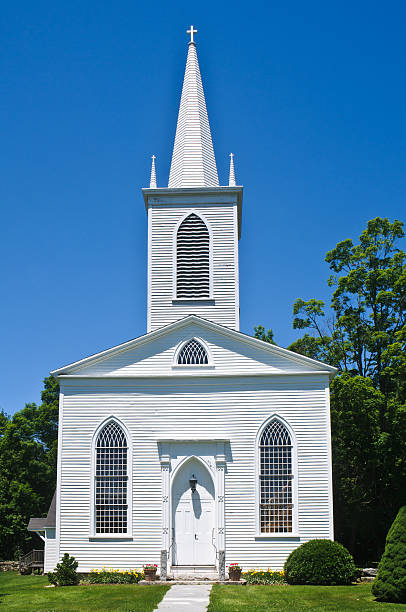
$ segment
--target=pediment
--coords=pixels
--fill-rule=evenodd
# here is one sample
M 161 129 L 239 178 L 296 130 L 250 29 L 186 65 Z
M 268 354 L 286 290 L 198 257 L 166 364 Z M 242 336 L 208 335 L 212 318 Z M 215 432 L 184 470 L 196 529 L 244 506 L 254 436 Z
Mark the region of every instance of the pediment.
M 130 377 L 252 375 L 310 373 L 323 373 L 334 375 L 336 369 L 330 366 L 246 335 L 193 315 L 185 318 L 133 340 L 53 371 L 54 376 L 95 377 Z M 176 361 L 176 356 L 181 346 L 187 339 L 195 338 L 201 341 L 207 349 L 209 356 L 208 364 L 199 366 L 179 366 Z

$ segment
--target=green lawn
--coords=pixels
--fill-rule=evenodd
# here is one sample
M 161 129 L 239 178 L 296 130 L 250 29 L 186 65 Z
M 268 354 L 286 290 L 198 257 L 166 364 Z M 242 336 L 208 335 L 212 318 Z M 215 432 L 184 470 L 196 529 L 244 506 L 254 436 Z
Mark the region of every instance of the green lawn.
M 375 602 L 371 592 L 371 585 L 366 583 L 345 587 L 286 586 L 213 586 L 208 612 L 317 612 L 374 611 L 381 612 L 386 611 L 391 612 L 395 610 L 406 612 L 406 604 L 391 604 Z
M 46 576 L 21 576 L 17 573 L 11 572 L 0 573 L 0 609 L 6 612 L 92 612 L 100 611 L 129 612 L 152 612 L 162 598 L 169 587 L 161 585 L 100 585 L 52 588 L 43 588 L 49 583 Z

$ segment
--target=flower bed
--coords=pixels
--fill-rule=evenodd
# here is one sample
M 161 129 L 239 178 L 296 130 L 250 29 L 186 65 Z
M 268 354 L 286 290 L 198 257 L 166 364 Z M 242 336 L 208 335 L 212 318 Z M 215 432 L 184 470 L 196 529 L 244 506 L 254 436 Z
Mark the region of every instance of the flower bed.
M 284 573 L 283 571 L 274 571 L 268 568 L 267 570 L 249 570 L 243 573 L 241 577 L 249 584 L 286 584 Z
M 139 570 L 120 570 L 111 568 L 107 569 L 104 567 L 101 569 L 92 569 L 88 576 L 88 581 L 93 584 L 128 584 L 137 583 L 144 578 L 143 572 Z

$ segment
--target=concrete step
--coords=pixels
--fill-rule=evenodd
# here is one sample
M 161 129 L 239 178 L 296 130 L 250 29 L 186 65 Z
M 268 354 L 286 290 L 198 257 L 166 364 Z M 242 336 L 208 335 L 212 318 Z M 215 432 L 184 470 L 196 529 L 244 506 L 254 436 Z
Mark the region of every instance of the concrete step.
M 213 565 L 185 565 L 171 566 L 170 570 L 168 573 L 168 580 L 211 580 L 215 581 L 219 579 L 219 576 L 216 567 Z

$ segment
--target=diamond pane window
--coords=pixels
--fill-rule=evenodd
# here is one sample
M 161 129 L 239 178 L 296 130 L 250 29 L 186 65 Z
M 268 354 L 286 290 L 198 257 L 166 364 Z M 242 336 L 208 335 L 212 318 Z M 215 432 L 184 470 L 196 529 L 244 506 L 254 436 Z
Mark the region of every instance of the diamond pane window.
M 267 425 L 261 435 L 260 444 L 260 527 L 261 533 L 287 533 L 292 532 L 292 510 L 293 506 L 292 493 L 292 444 L 288 429 L 276 418 Z
M 178 364 L 183 365 L 208 365 L 208 357 L 207 352 L 200 342 L 194 339 L 192 339 L 184 345 L 180 352 L 178 356 Z
M 128 448 L 125 434 L 118 424 L 113 421 L 105 426 L 99 434 L 96 443 L 95 505 L 95 533 L 127 533 L 127 527 L 127 454 Z
M 176 263 L 177 269 L 176 290 L 177 298 L 208 298 L 210 294 L 210 286 L 209 279 L 210 275 L 209 252 L 210 239 L 208 230 L 202 219 L 192 212 L 180 225 L 177 234 L 177 259 Z

